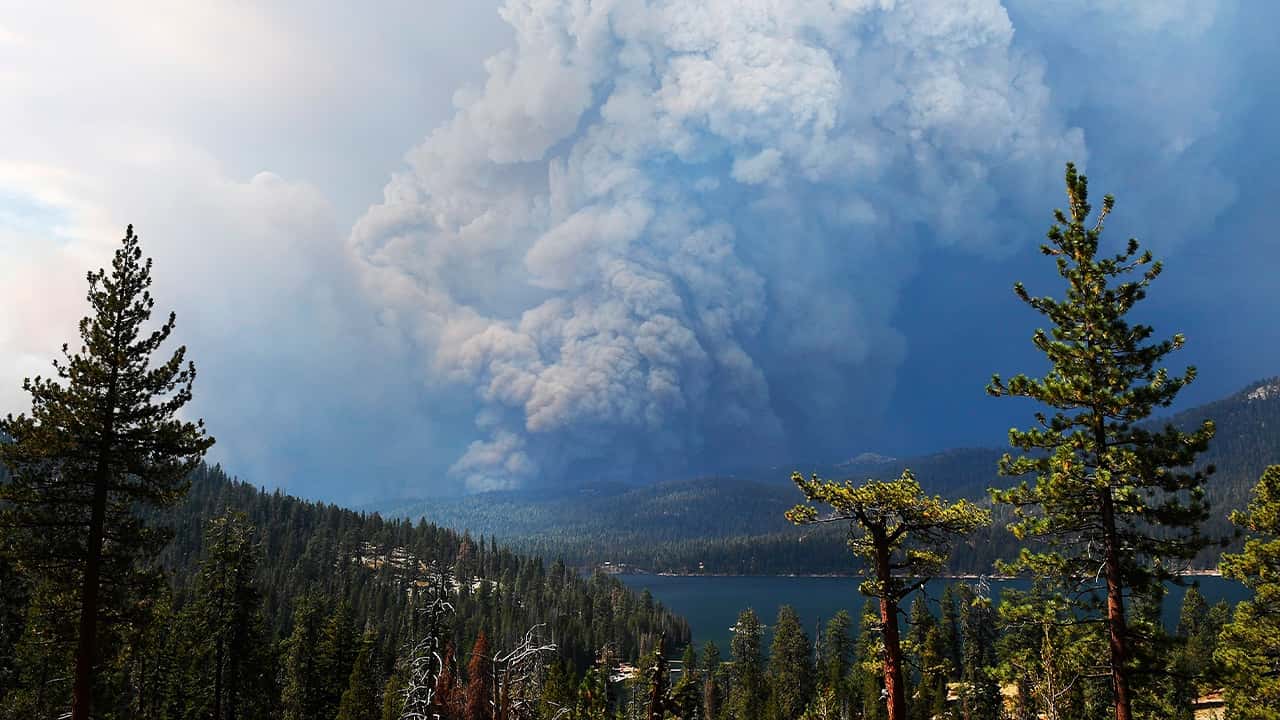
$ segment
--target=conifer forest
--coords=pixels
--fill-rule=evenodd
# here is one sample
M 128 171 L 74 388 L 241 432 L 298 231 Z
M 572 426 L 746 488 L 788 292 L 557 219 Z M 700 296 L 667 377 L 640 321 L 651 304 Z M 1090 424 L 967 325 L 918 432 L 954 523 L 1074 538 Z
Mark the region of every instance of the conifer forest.
M 1129 319 L 1162 274 L 1162 264 L 1132 239 L 1115 254 L 1101 253 L 1104 226 L 1117 204 L 1109 195 L 1095 209 L 1085 177 L 1067 165 L 1065 209 L 1057 210 L 1041 251 L 1056 273 L 1014 284 L 1014 297 L 1044 317 L 1031 342 L 1047 363 L 1043 376 L 992 376 L 987 393 L 1035 401 L 1025 429 L 1013 429 L 997 471 L 1011 480 L 984 500 L 950 499 L 924 491 L 911 470 L 871 480 L 792 476 L 795 503 L 784 518 L 795 525 L 837 525 L 846 539 L 846 567 L 862 576 L 859 617 L 842 611 L 811 634 L 788 605 L 773 619 L 742 607 L 729 647 L 696 643 L 688 624 L 646 592 L 637 594 L 611 575 L 510 549 L 491 537 L 304 500 L 243 482 L 204 460 L 216 430 L 181 413 L 198 389 L 196 365 L 180 344 L 175 314 L 155 316 L 151 264 L 131 226 L 106 268 L 88 273 L 88 314 L 49 375 L 24 382 L 31 408 L 2 420 L 0 710 L 5 718 L 461 720 L 576 719 L 786 720 L 799 719 L 1192 718 L 1198 704 L 1218 703 L 1231 718 L 1280 718 L 1280 465 L 1265 469 L 1244 505 L 1230 515 L 1239 537 L 1214 566 L 1249 589 L 1246 601 L 1212 605 L 1193 587 L 1184 594 L 1176 628 L 1161 623 L 1163 598 L 1206 551 L 1231 541 L 1205 532 L 1215 468 L 1200 458 L 1214 443 L 1214 418 L 1190 427 L 1150 422 L 1196 375 L 1195 368 L 1168 368 L 1184 338 Z M 1031 580 L 994 603 L 981 582 L 955 581 L 939 598 L 926 597 L 924 581 L 947 573 L 956 555 L 998 521 L 1020 542 L 987 571 Z
M 192 0 L 0 3 L 0 720 L 1280 720 L 1280 245 L 1274 234 L 1280 167 L 1280 3 L 1273 0 Z

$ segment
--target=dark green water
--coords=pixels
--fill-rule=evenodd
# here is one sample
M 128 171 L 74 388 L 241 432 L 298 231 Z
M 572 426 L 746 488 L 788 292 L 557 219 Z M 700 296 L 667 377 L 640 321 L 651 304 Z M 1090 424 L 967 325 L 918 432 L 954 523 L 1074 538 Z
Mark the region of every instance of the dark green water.
M 858 591 L 859 580 L 855 578 L 824 578 L 757 576 L 737 577 L 622 575 L 621 580 L 638 591 L 648 589 L 657 601 L 689 620 L 697 645 L 713 639 L 727 658 L 732 626 L 741 610 L 751 606 L 767 625 L 771 625 L 780 607 L 789 604 L 797 611 L 812 638 L 816 624 L 823 623 L 841 609 L 847 610 L 857 624 L 865 599 Z M 1210 605 L 1224 599 L 1233 604 L 1246 596 L 1247 591 L 1237 583 L 1217 577 L 1200 577 L 1195 579 Z M 1185 589 L 1173 586 L 1166 598 L 1163 613 L 1166 626 L 1175 627 Z M 989 582 L 990 594 L 997 603 L 1001 587 L 1026 587 L 1023 581 L 993 580 Z M 934 580 L 926 587 L 927 597 L 936 602 L 949 580 Z

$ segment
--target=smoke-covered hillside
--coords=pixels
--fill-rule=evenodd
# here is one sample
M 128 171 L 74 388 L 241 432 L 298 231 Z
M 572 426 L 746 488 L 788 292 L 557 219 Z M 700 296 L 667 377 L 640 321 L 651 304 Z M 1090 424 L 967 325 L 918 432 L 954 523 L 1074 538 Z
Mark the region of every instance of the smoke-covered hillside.
M 610 483 L 583 486 L 568 492 L 490 492 L 454 499 L 386 503 L 378 508 L 393 516 L 422 517 L 441 525 L 497 537 L 519 548 L 579 565 L 621 564 L 650 571 L 728 573 L 827 573 L 851 571 L 842 528 L 799 529 L 788 525 L 782 513 L 802 498 L 789 482 L 791 468 L 779 467 L 736 476 L 678 480 L 642 487 Z M 1212 418 L 1218 432 L 1202 462 L 1217 467 L 1206 488 L 1212 508 L 1206 531 L 1217 537 L 1232 538 L 1235 533 L 1226 518 L 1231 510 L 1242 507 L 1265 466 L 1280 462 L 1280 380 L 1272 379 L 1253 384 L 1226 398 L 1176 414 L 1162 421 L 1186 428 Z M 928 492 L 985 500 L 988 488 L 1010 483 L 995 471 L 1001 448 L 954 449 L 904 460 L 867 454 L 833 466 L 798 466 L 793 469 L 834 478 L 888 478 L 909 466 Z M 954 556 L 953 569 L 968 572 L 989 572 L 992 561 L 1015 547 L 1012 537 L 998 527 L 983 532 Z M 1213 565 L 1216 555 L 1206 553 L 1200 564 Z

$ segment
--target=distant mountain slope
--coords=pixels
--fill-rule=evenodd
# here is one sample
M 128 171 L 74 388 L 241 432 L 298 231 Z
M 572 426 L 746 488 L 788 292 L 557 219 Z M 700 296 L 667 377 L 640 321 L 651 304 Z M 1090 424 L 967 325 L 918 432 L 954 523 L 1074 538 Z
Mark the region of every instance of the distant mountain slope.
M 425 519 L 443 526 L 496 537 L 522 550 L 563 559 L 576 565 L 624 564 L 657 572 L 764 573 L 831 573 L 851 570 L 840 528 L 802 529 L 790 526 L 781 514 L 801 498 L 788 481 L 790 469 L 777 468 L 738 476 L 672 481 L 643 487 L 609 484 L 581 487 L 568 492 L 490 492 L 457 499 L 390 503 L 377 507 L 389 515 Z M 1203 461 L 1218 468 L 1207 486 L 1213 512 L 1205 530 L 1220 537 L 1233 535 L 1226 515 L 1246 502 L 1250 491 L 1266 465 L 1280 463 L 1280 378 L 1257 382 L 1232 396 L 1158 420 L 1186 428 L 1212 418 L 1218 433 Z M 985 500 L 988 488 L 1010 483 L 996 471 L 1003 448 L 967 448 L 902 459 L 866 454 L 840 464 L 796 468 L 831 478 L 891 477 L 909 466 L 929 493 Z M 1010 551 L 1015 543 L 997 526 L 957 553 L 952 566 L 959 571 L 988 572 L 993 559 Z M 1215 558 L 1207 553 L 1201 564 L 1212 564 Z

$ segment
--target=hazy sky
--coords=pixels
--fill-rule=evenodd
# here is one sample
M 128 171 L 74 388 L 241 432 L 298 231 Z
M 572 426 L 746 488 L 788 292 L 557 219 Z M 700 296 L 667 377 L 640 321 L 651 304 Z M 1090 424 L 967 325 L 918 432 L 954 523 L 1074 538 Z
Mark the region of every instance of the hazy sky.
M 1039 320 L 1009 292 L 1019 278 L 1035 292 L 1057 292 L 1052 264 L 1035 252 L 1061 195 L 1062 164 L 1073 159 L 1089 173 L 1095 193 L 1118 195 L 1111 239 L 1136 235 L 1168 265 L 1141 317 L 1190 339 L 1176 363 L 1195 362 L 1202 374 L 1183 405 L 1213 398 L 1280 371 L 1275 272 L 1280 254 L 1268 210 L 1275 206 L 1280 6 L 1270 2 L 1042 0 L 541 0 L 349 3 L 0 3 L 0 410 L 25 410 L 20 378 L 43 371 L 83 311 L 84 271 L 102 265 L 130 221 L 155 261 L 157 303 L 178 313 L 178 334 L 200 369 L 193 410 L 220 440 L 211 455 L 247 481 L 342 502 L 609 478 L 643 481 L 767 463 L 838 459 L 869 451 L 900 455 L 958 445 L 997 445 L 1031 408 L 983 395 L 990 373 L 1039 369 L 1028 339 Z

